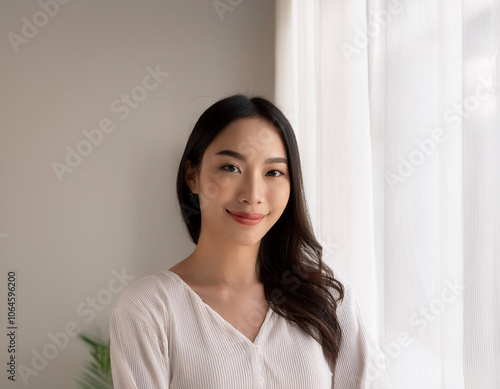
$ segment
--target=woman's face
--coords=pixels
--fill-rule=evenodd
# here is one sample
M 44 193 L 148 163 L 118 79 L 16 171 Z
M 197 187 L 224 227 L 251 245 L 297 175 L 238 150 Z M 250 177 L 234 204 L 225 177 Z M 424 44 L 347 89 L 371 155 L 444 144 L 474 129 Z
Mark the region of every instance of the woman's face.
M 193 193 L 199 193 L 201 216 L 201 235 L 207 234 L 210 239 L 223 239 L 242 245 L 253 245 L 259 242 L 281 216 L 288 202 L 290 193 L 290 178 L 288 169 L 286 149 L 276 128 L 263 118 L 245 118 L 234 121 L 219 134 L 206 149 L 202 160 L 201 171 L 196 175 L 187 163 L 186 180 Z M 264 215 L 259 221 L 236 217 L 236 213 L 255 213 Z M 256 215 L 242 215 L 251 217 Z

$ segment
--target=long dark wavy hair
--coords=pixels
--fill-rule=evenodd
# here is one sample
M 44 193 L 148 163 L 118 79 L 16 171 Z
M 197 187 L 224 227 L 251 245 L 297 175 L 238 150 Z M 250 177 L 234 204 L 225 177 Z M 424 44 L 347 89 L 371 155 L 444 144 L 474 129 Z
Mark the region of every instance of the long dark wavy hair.
M 185 179 L 185 162 L 190 159 L 193 169 L 199 167 L 205 151 L 214 138 L 231 123 L 239 119 L 253 117 L 265 119 L 273 125 L 279 132 L 286 148 L 290 178 L 290 197 L 283 214 L 261 240 L 257 261 L 258 277 L 264 288 L 265 297 L 271 309 L 289 321 L 297 325 L 321 344 L 327 361 L 333 374 L 338 356 L 342 334 L 336 312 L 338 305 L 344 297 L 344 287 L 341 282 L 335 279 L 333 272 L 322 260 L 322 247 L 314 235 L 307 209 L 305 200 L 298 146 L 292 127 L 282 112 L 269 101 L 261 97 L 248 97 L 238 93 L 218 101 L 208 108 L 199 118 L 190 135 L 179 166 L 177 178 L 177 195 L 183 219 L 194 243 L 198 243 L 201 226 L 201 214 L 198 194 L 191 200 L 189 195 L 190 191 Z

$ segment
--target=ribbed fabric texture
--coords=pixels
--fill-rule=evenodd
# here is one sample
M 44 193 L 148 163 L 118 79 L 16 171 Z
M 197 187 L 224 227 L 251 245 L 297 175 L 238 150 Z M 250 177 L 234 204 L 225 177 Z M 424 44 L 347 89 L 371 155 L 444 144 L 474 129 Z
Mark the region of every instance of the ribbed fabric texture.
M 269 309 L 257 336 L 253 343 L 208 305 L 176 274 L 168 270 L 144 277 L 129 286 L 122 294 L 117 304 L 110 312 L 110 345 L 112 372 L 115 389 L 148 389 L 159 388 L 182 389 L 332 389 L 390 388 L 384 371 L 370 372 L 369 356 L 374 355 L 369 349 L 357 302 L 348 284 L 336 275 L 346 288 L 345 298 L 337 312 L 343 331 L 343 339 L 340 354 L 334 374 L 330 371 L 320 344 L 299 328 Z

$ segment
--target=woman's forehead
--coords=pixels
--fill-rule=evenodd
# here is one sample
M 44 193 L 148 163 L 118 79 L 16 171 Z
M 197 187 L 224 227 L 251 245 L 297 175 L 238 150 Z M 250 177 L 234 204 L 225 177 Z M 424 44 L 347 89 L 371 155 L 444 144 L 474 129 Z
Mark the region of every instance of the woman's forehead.
M 222 131 L 217 136 L 208 147 L 214 154 L 223 149 L 234 150 L 244 155 L 244 151 L 252 147 L 256 151 L 261 151 L 269 149 L 275 149 L 279 152 L 285 152 L 285 148 L 279 131 L 270 123 L 264 119 L 258 118 L 239 119 L 231 123 Z

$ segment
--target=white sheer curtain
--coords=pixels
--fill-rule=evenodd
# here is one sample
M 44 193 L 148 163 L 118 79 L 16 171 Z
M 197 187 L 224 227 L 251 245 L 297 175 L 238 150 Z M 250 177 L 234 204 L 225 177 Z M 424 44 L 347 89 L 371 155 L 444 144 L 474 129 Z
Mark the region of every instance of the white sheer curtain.
M 326 261 L 350 280 L 357 294 L 368 330 L 380 344 L 393 388 L 500 389 L 500 243 L 500 130 L 496 90 L 499 86 L 500 2 L 493 0 L 386 1 L 358 0 L 276 0 L 276 101 L 292 121 L 300 146 L 308 204 L 316 233 L 324 246 Z

